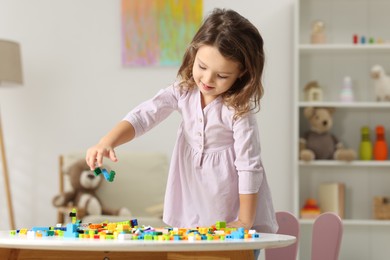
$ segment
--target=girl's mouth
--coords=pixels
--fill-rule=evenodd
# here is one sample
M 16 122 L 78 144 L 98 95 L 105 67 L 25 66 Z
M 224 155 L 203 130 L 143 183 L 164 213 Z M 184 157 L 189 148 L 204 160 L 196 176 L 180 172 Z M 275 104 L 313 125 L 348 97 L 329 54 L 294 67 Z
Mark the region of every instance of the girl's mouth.
M 201 83 L 204 90 L 208 91 L 212 89 L 214 88 L 203 83 Z

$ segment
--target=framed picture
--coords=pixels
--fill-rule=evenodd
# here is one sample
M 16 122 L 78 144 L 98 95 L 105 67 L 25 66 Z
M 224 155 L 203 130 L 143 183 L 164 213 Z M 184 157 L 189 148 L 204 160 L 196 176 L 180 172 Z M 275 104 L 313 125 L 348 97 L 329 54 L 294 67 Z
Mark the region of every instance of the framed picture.
M 122 64 L 125 66 L 175 66 L 180 64 L 186 48 L 191 41 L 202 21 L 203 13 L 203 1 L 199 0 L 122 0 L 121 6 L 122 18 Z

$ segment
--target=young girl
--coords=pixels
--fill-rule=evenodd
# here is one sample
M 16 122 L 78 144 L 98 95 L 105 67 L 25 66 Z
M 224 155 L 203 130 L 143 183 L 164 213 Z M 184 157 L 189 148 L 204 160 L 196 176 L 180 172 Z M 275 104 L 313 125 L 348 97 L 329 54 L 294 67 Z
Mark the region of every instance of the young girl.
M 247 229 L 253 228 L 260 232 L 276 232 L 277 226 L 270 192 L 260 155 L 260 143 L 255 113 L 259 110 L 260 102 L 263 92 L 261 81 L 264 63 L 263 40 L 258 31 L 249 21 L 234 11 L 215 9 L 203 23 L 185 53 L 183 62 L 178 72 L 178 80 L 170 86 L 160 91 L 156 96 L 133 109 L 126 117 L 94 146 L 88 149 L 85 159 L 92 171 L 96 166 L 102 166 L 103 157 L 107 157 L 113 161 L 117 161 L 114 148 L 144 134 L 166 118 L 176 109 L 182 116 L 182 122 L 179 128 L 170 166 L 164 205 L 164 222 L 170 226 L 179 227 L 211 226 L 217 221 L 226 221 L 230 227 L 243 227 Z

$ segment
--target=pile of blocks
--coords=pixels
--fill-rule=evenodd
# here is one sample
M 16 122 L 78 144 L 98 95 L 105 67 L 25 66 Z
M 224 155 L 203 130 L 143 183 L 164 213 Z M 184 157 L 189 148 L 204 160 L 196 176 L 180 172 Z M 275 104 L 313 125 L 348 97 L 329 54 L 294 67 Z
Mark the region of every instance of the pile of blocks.
M 54 236 L 68 238 L 91 239 L 105 239 L 128 240 L 145 240 L 166 241 L 189 240 L 187 241 L 206 240 L 223 240 L 252 239 L 259 238 L 261 235 L 254 230 L 247 230 L 243 228 L 230 228 L 226 227 L 226 222 L 221 221 L 217 221 L 216 224 L 210 227 L 198 227 L 193 229 L 165 227 L 163 228 L 154 228 L 150 226 L 138 226 L 137 219 L 120 222 L 110 223 L 105 222 L 97 224 L 85 224 L 76 219 L 76 212 L 73 210 L 70 214 L 72 221 L 64 227 L 59 224 L 55 227 L 34 227 L 29 230 L 27 229 L 13 230 L 9 233 L 14 236 L 26 236 L 29 238 L 34 238 L 50 236 Z

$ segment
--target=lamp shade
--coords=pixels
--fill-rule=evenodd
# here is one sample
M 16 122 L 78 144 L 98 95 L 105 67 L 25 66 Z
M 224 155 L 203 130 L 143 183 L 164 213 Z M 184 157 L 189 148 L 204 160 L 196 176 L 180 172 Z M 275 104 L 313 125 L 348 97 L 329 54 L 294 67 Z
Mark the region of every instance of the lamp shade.
M 20 51 L 20 47 L 18 43 L 10 41 L 0 39 L 0 85 L 18 84 L 23 84 L 22 68 Z

